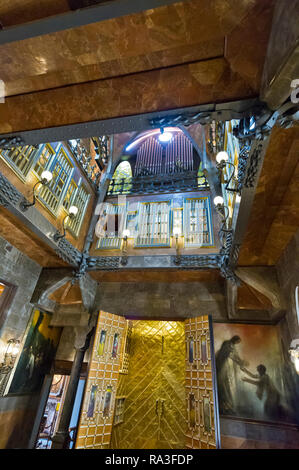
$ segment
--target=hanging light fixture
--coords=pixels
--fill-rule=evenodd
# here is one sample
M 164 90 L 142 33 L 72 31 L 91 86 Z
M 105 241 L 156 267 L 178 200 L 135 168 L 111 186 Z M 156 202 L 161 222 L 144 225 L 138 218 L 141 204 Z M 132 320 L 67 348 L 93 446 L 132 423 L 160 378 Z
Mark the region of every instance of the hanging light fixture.
M 234 164 L 233 163 L 229 161 L 229 157 L 227 152 L 225 151 L 221 151 L 217 153 L 216 158 L 216 166 L 219 171 L 221 175 L 221 179 L 222 179 L 223 171 L 226 167 L 227 166 L 232 166 L 233 170 L 230 175 L 229 179 L 223 182 L 225 182 L 225 189 L 228 191 L 235 192 L 239 192 L 239 191 L 238 187 L 234 188 L 230 188 L 229 186 L 232 180 L 233 180 L 237 183 L 238 182 L 236 176 L 235 177 L 236 172 L 236 168 Z
M 36 188 L 41 185 L 42 186 L 47 186 L 51 181 L 53 177 L 52 173 L 50 171 L 46 170 L 42 172 L 41 176 L 41 180 L 34 184 L 33 189 L 32 188 L 33 194 L 33 198 L 32 202 L 28 202 L 25 198 L 21 201 L 20 206 L 20 207 L 23 212 L 27 210 L 30 207 L 35 205 L 36 201 L 37 194 L 36 193 Z
M 54 234 L 53 238 L 55 242 L 56 242 L 65 237 L 66 233 L 66 222 L 65 224 L 67 218 L 73 219 L 77 216 L 78 212 L 78 208 L 76 206 L 72 206 L 69 208 L 69 212 L 64 218 L 62 224 L 63 230 L 64 230 L 63 234 L 59 234 L 61 233 L 58 231 Z
M 158 138 L 160 140 L 158 141 L 165 142 L 169 142 L 172 138 L 172 133 L 170 132 L 166 132 L 165 133 L 164 128 L 161 128 L 160 130 L 160 134 Z

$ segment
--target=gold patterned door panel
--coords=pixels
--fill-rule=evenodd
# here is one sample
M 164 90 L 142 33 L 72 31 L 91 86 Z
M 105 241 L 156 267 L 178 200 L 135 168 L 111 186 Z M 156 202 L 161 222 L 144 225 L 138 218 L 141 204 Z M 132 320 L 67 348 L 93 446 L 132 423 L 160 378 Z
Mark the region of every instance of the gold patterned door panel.
M 142 448 L 149 449 L 162 448 L 185 448 L 186 417 L 185 396 L 185 347 L 185 330 L 183 322 L 151 321 L 133 321 L 130 342 L 130 353 L 128 373 L 121 373 L 117 393 L 111 447 L 115 449 Z
M 210 317 L 206 316 L 192 318 L 185 321 L 186 343 L 186 402 L 188 419 L 188 423 L 186 437 L 186 448 L 209 449 L 220 448 L 219 420 L 215 370 L 215 360 L 213 348 L 213 341 L 212 322 Z
M 125 334 L 127 325 L 126 318 L 101 311 L 99 315 L 88 375 L 85 391 L 75 447 L 78 449 L 83 448 L 96 449 L 105 448 L 109 448 L 110 444 L 112 426 L 116 393 Z

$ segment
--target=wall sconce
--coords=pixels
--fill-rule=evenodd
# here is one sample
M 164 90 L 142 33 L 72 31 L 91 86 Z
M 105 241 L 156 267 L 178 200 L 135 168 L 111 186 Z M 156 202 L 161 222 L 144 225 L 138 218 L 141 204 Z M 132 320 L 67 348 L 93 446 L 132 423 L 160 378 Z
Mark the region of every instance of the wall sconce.
M 289 353 L 291 357 L 291 360 L 294 364 L 297 374 L 299 374 L 299 339 L 296 339 L 292 341 L 290 346 Z
M 42 172 L 41 176 L 41 180 L 36 183 L 33 187 L 33 200 L 32 202 L 28 202 L 25 198 L 21 201 L 20 205 L 21 211 L 25 211 L 30 207 L 35 205 L 37 196 L 35 190 L 36 192 L 36 188 L 40 185 L 43 186 L 47 186 L 50 182 L 51 181 L 53 176 L 51 172 L 46 170 Z
M 179 265 L 181 262 L 181 258 L 179 250 L 179 236 L 181 235 L 181 231 L 179 227 L 174 227 L 173 230 L 173 236 L 175 236 L 175 243 L 176 253 L 175 260 L 175 264 Z
M 233 232 L 232 229 L 227 229 L 226 227 L 226 223 L 229 216 L 229 211 L 228 206 L 224 205 L 224 201 L 222 196 L 216 196 L 213 201 L 216 209 L 219 214 L 221 215 L 222 219 L 221 223 L 222 223 L 221 227 L 219 231 L 219 237 L 221 241 L 222 246 L 221 250 L 225 250 L 227 245 L 228 239 L 229 238 L 231 237 Z
M 123 239 L 122 252 L 121 263 L 122 265 L 126 265 L 128 261 L 127 252 L 127 241 L 130 234 L 130 231 L 127 229 L 126 228 L 123 232 Z
M 7 383 L 11 372 L 13 368 L 20 349 L 20 341 L 13 338 L 7 341 L 7 347 L 4 355 L 4 359 L 0 366 L 0 396 L 4 395 Z
M 235 175 L 235 166 L 232 162 L 228 161 L 229 157 L 226 151 L 220 151 L 216 156 L 216 166 L 219 171 L 220 171 L 221 175 L 224 169 L 227 165 L 231 165 L 233 168 L 233 170 L 228 180 L 224 181 L 225 185 L 225 189 L 228 191 L 235 192 L 239 192 L 239 188 L 229 188 L 229 185 L 232 180 L 238 183 L 238 181 Z
M 56 242 L 61 239 L 65 237 L 66 233 L 66 227 L 65 222 L 67 218 L 73 219 L 77 216 L 78 210 L 79 209 L 75 206 L 71 206 L 69 210 L 69 213 L 64 217 L 62 225 L 64 231 L 62 235 L 61 235 L 59 231 L 56 232 L 53 237 L 54 241 Z
M 224 200 L 222 196 L 216 196 L 213 201 L 216 209 L 219 214 L 221 215 L 222 219 L 222 223 L 225 224 L 229 216 L 229 211 L 228 207 L 224 205 Z M 227 214 L 225 214 L 225 212 L 227 209 Z

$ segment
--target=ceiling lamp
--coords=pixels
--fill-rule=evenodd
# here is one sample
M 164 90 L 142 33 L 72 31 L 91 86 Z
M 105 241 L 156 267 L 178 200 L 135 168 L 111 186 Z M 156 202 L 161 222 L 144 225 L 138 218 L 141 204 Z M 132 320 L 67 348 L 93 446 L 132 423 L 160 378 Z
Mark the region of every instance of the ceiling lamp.
M 170 132 L 164 132 L 164 130 L 162 127 L 160 130 L 159 141 L 164 142 L 169 142 L 172 138 L 172 133 Z
M 227 160 L 228 162 L 229 157 L 227 152 L 225 151 L 220 151 L 216 156 L 216 160 L 218 164 L 223 164 L 224 162 L 224 165 Z

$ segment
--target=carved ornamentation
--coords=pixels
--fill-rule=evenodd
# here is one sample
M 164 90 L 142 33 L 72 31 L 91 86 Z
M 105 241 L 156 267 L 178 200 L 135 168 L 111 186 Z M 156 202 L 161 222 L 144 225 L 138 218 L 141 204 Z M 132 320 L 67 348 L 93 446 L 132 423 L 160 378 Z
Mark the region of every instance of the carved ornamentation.
M 9 205 L 6 199 L 0 194 L 0 206 L 7 208 Z
M 88 267 L 89 269 L 110 270 L 115 270 L 119 269 L 120 261 L 121 261 L 121 257 L 115 256 L 110 257 L 108 256 L 102 256 L 98 257 L 91 257 L 87 259 Z
M 23 139 L 19 136 L 13 136 L 15 137 L 0 138 L 0 148 L 4 149 L 8 149 L 16 147 L 25 145 L 25 143 Z
M 63 238 L 58 241 L 56 252 L 58 256 L 66 262 L 72 265 L 77 266 L 81 263 L 82 257 L 82 255 L 80 251 L 76 249 L 73 245 L 64 238 Z
M 150 124 L 153 128 L 173 126 L 183 125 L 187 127 L 195 123 L 199 123 L 203 125 L 211 123 L 213 119 L 212 112 L 203 112 L 201 111 L 196 113 L 192 114 L 191 113 L 168 116 L 161 118 L 155 118 L 150 120 Z
M 262 152 L 264 147 L 263 143 L 259 143 L 255 149 L 251 152 L 250 156 L 249 165 L 247 169 L 245 178 L 244 183 L 244 187 L 248 188 L 252 188 L 254 187 L 256 182 L 256 178 L 258 171 L 260 161 Z
M 234 266 L 236 265 L 238 260 L 241 246 L 241 244 L 233 244 L 231 251 L 231 258 L 230 256 L 231 261 L 231 265 Z
M 88 265 L 88 254 L 84 253 L 83 252 L 79 266 L 79 268 L 73 271 L 73 278 L 72 282 L 73 284 L 77 282 L 84 277 L 87 271 Z
M 218 264 L 220 271 L 221 275 L 226 279 L 234 283 L 235 284 L 239 284 L 239 281 L 236 275 L 235 275 L 233 267 L 231 263 L 231 254 L 233 243 L 233 229 L 225 229 L 223 225 L 219 232 L 219 237 L 221 241 L 222 247 L 220 250 L 218 257 Z
M 20 192 L 9 182 L 7 178 L 0 174 L 0 195 L 2 200 L 7 202 L 6 203 L 6 208 L 8 203 L 15 205 L 17 205 L 22 196 Z
M 238 160 L 238 189 L 240 192 L 243 187 L 244 180 L 246 172 L 248 158 L 249 158 L 250 149 L 250 145 L 246 143 L 241 147 Z
M 172 256 L 172 264 L 179 267 L 183 269 L 193 269 L 214 268 L 218 268 L 218 255 L 179 255 L 177 256 Z

